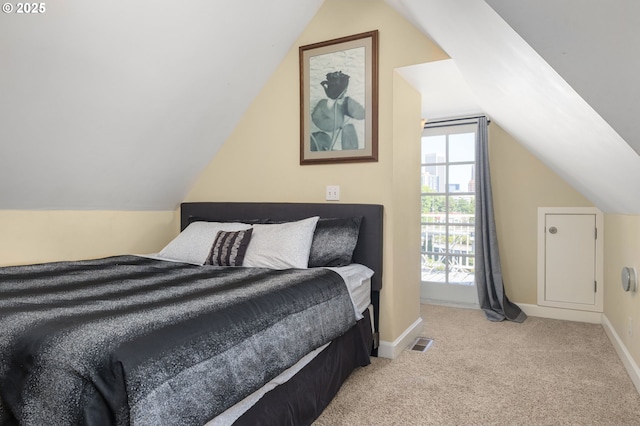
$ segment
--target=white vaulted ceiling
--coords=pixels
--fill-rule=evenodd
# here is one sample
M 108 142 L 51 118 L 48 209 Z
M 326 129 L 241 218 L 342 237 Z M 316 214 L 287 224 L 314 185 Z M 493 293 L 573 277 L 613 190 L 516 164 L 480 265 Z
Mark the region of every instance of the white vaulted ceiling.
M 193 0 L 186 2 L 162 0 L 117 0 L 101 1 L 67 0 L 46 3 L 46 12 L 39 15 L 1 14 L 0 24 L 0 209 L 98 209 L 153 210 L 174 209 L 229 135 L 249 105 L 321 5 L 323 0 L 271 0 L 267 1 Z
M 0 17 L 0 209 L 68 209 L 155 210 L 174 209 L 232 131 L 252 101 L 315 14 L 324 0 L 193 0 L 185 3 L 162 0 L 126 0 L 104 1 L 70 0 L 46 3 L 47 13 L 27 17 L 4 13 Z M 385 0 L 451 56 L 450 60 L 399 70 L 423 93 L 426 119 L 482 111 L 605 212 L 640 214 L 640 120 L 636 119 L 640 86 L 634 79 L 640 74 L 640 1 L 620 0 Z
M 640 70 L 640 61 L 635 53 L 640 45 L 640 3 L 633 0 L 617 0 L 613 3 L 594 0 L 455 0 L 386 0 L 395 8 L 441 47 L 451 58 L 479 107 L 530 151 L 604 212 L 640 214 L 640 156 L 639 121 L 635 118 L 640 112 L 636 102 L 640 89 L 635 79 Z M 422 93 L 437 103 L 438 98 Z
M 636 151 L 640 153 L 640 120 L 636 119 L 639 112 L 640 86 L 637 79 L 640 74 L 640 57 L 637 53 L 640 49 L 640 2 L 633 0 L 616 0 L 612 1 L 592 0 L 519 0 L 515 6 L 512 0 L 487 0 L 488 4 L 564 79 L 579 93 L 581 97 L 599 113 Z

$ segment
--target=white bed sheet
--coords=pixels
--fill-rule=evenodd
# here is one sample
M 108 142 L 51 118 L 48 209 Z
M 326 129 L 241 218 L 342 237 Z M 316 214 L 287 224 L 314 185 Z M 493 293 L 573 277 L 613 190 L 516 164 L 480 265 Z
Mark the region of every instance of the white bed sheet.
M 364 318 L 362 314 L 368 307 L 371 303 L 371 282 L 370 280 L 375 272 L 369 268 L 360 264 L 351 264 L 351 265 L 340 267 L 331 267 L 327 268 L 336 272 L 342 277 L 346 284 L 353 303 L 357 320 Z

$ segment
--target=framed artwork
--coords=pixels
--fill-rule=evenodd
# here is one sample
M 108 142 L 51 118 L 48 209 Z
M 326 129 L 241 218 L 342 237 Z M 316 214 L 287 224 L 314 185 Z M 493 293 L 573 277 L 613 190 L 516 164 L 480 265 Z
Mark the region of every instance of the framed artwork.
M 299 47 L 300 73 L 300 102 L 301 108 L 300 165 L 316 164 L 378 161 L 378 30 Z

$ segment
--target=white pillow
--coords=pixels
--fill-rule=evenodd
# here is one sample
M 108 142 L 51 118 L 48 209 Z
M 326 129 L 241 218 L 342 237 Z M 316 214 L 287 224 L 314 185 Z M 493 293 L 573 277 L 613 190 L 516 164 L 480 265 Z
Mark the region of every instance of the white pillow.
M 217 234 L 220 231 L 228 231 L 228 232 L 245 230 L 251 228 L 251 225 L 237 222 L 230 223 L 210 222 L 198 221 L 190 224 L 174 239 L 157 254 L 162 258 L 200 265 L 203 265 L 210 251 Z
M 317 216 L 298 221 L 279 224 L 253 224 L 252 236 L 245 255 L 243 266 L 250 267 L 261 267 L 274 269 L 307 268 L 315 227 L 319 217 Z

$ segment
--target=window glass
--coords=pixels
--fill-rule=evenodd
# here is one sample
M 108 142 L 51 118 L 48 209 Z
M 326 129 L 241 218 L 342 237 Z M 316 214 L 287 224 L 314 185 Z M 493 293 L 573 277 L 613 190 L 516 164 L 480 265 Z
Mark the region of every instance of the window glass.
M 475 269 L 474 227 L 475 221 L 475 125 L 436 127 L 425 129 L 422 139 L 421 152 L 421 232 L 422 280 L 427 282 L 462 285 L 473 285 Z
M 449 160 L 451 162 L 474 161 L 475 155 L 475 132 L 471 133 L 466 133 L 450 135 L 449 140 L 450 155 Z

